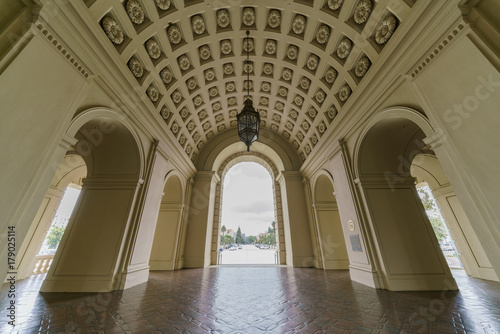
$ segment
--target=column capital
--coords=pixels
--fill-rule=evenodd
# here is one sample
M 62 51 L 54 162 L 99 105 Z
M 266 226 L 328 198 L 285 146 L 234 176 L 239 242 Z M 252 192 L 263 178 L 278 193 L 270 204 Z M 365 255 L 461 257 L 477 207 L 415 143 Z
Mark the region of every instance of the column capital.
M 200 179 L 212 178 L 216 173 L 215 171 L 197 171 L 194 177 L 195 180 Z
M 446 139 L 446 137 L 443 130 L 441 129 L 437 129 L 436 131 L 425 138 L 423 140 L 424 143 L 429 146 L 430 149 L 435 150 L 435 149 L 440 147 Z
M 109 175 L 98 176 L 89 176 L 83 179 L 83 187 L 86 189 L 133 189 L 141 187 L 145 180 L 137 177 L 128 177 Z
M 199 171 L 195 174 L 194 178 L 194 182 L 201 181 L 208 181 L 212 182 L 213 180 L 216 184 L 220 183 L 221 179 L 219 175 L 214 171 Z
M 303 182 L 302 181 L 303 177 L 301 173 L 298 171 L 281 171 L 280 176 L 285 179 L 288 180 L 294 180 Z
M 77 139 L 65 133 L 62 137 L 59 143 L 59 146 L 67 151 L 71 150 L 73 145 L 75 145 L 78 141 Z

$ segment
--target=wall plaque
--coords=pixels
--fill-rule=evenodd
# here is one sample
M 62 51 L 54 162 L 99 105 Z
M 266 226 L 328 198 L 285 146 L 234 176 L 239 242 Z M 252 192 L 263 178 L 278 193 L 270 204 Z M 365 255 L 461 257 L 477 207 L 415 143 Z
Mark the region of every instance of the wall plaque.
M 358 252 L 362 252 L 362 250 L 359 235 L 357 234 L 355 235 L 351 235 L 350 238 L 352 249 L 353 251 Z
M 349 229 L 352 231 L 356 230 L 355 229 L 355 225 L 353 221 L 351 220 L 349 220 L 347 224 Z

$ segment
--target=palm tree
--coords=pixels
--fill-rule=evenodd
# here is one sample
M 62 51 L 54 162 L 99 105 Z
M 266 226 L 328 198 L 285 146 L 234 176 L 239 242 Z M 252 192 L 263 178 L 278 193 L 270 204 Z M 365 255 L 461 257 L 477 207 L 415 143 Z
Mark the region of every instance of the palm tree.
M 273 229 L 274 239 L 273 246 L 275 246 L 276 242 L 276 222 L 274 221 L 273 220 L 271 224 Z
M 221 244 L 224 245 L 226 244 L 226 240 L 225 236 L 226 228 L 224 224 L 221 228 Z

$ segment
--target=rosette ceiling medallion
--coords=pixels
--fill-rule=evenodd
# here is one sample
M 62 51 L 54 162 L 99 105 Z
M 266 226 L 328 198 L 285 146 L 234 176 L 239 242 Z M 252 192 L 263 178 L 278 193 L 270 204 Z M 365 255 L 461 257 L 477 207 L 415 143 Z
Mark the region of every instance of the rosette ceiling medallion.
M 143 92 L 167 132 L 171 132 L 179 144 L 192 161 L 209 141 L 219 133 L 238 129 L 238 106 L 244 105 L 243 111 L 251 103 L 259 117 L 258 128 L 272 131 L 289 141 L 302 160 L 306 160 L 328 130 L 335 131 L 336 118 L 345 112 L 357 97 L 360 85 L 370 83 L 382 60 L 383 50 L 396 41 L 397 31 L 411 12 L 415 0 L 363 0 L 324 0 L 278 1 L 242 0 L 237 3 L 211 0 L 153 0 L 85 0 L 91 14 L 100 27 L 110 53 L 114 53 L 137 91 Z M 247 30 L 251 32 L 251 37 L 245 35 Z M 244 61 L 250 55 L 252 62 Z

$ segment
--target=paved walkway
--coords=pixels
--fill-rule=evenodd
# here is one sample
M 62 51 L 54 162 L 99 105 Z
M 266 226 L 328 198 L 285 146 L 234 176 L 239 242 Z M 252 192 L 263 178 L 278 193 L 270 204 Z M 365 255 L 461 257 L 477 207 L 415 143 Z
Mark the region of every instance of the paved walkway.
M 17 314 L 17 325 L 13 330 L 6 322 L 7 292 L 8 286 L 4 284 L 0 290 L 0 333 L 134 333 L 337 333 L 496 333 L 500 327 L 500 283 L 468 278 L 462 271 L 455 273 L 461 292 L 392 292 L 374 289 L 350 281 L 348 271 L 325 271 L 314 269 L 302 269 L 279 266 L 254 266 L 248 267 L 218 266 L 209 268 L 162 272 L 152 272 L 148 282 L 123 291 L 96 294 L 86 293 L 37 293 L 44 276 L 39 275 L 18 283 Z
M 242 249 L 238 249 L 234 251 L 226 250 L 228 249 L 223 250 L 222 255 L 222 264 L 276 264 L 275 260 L 275 256 L 276 250 L 272 249 L 260 249 L 253 245 L 242 245 Z

